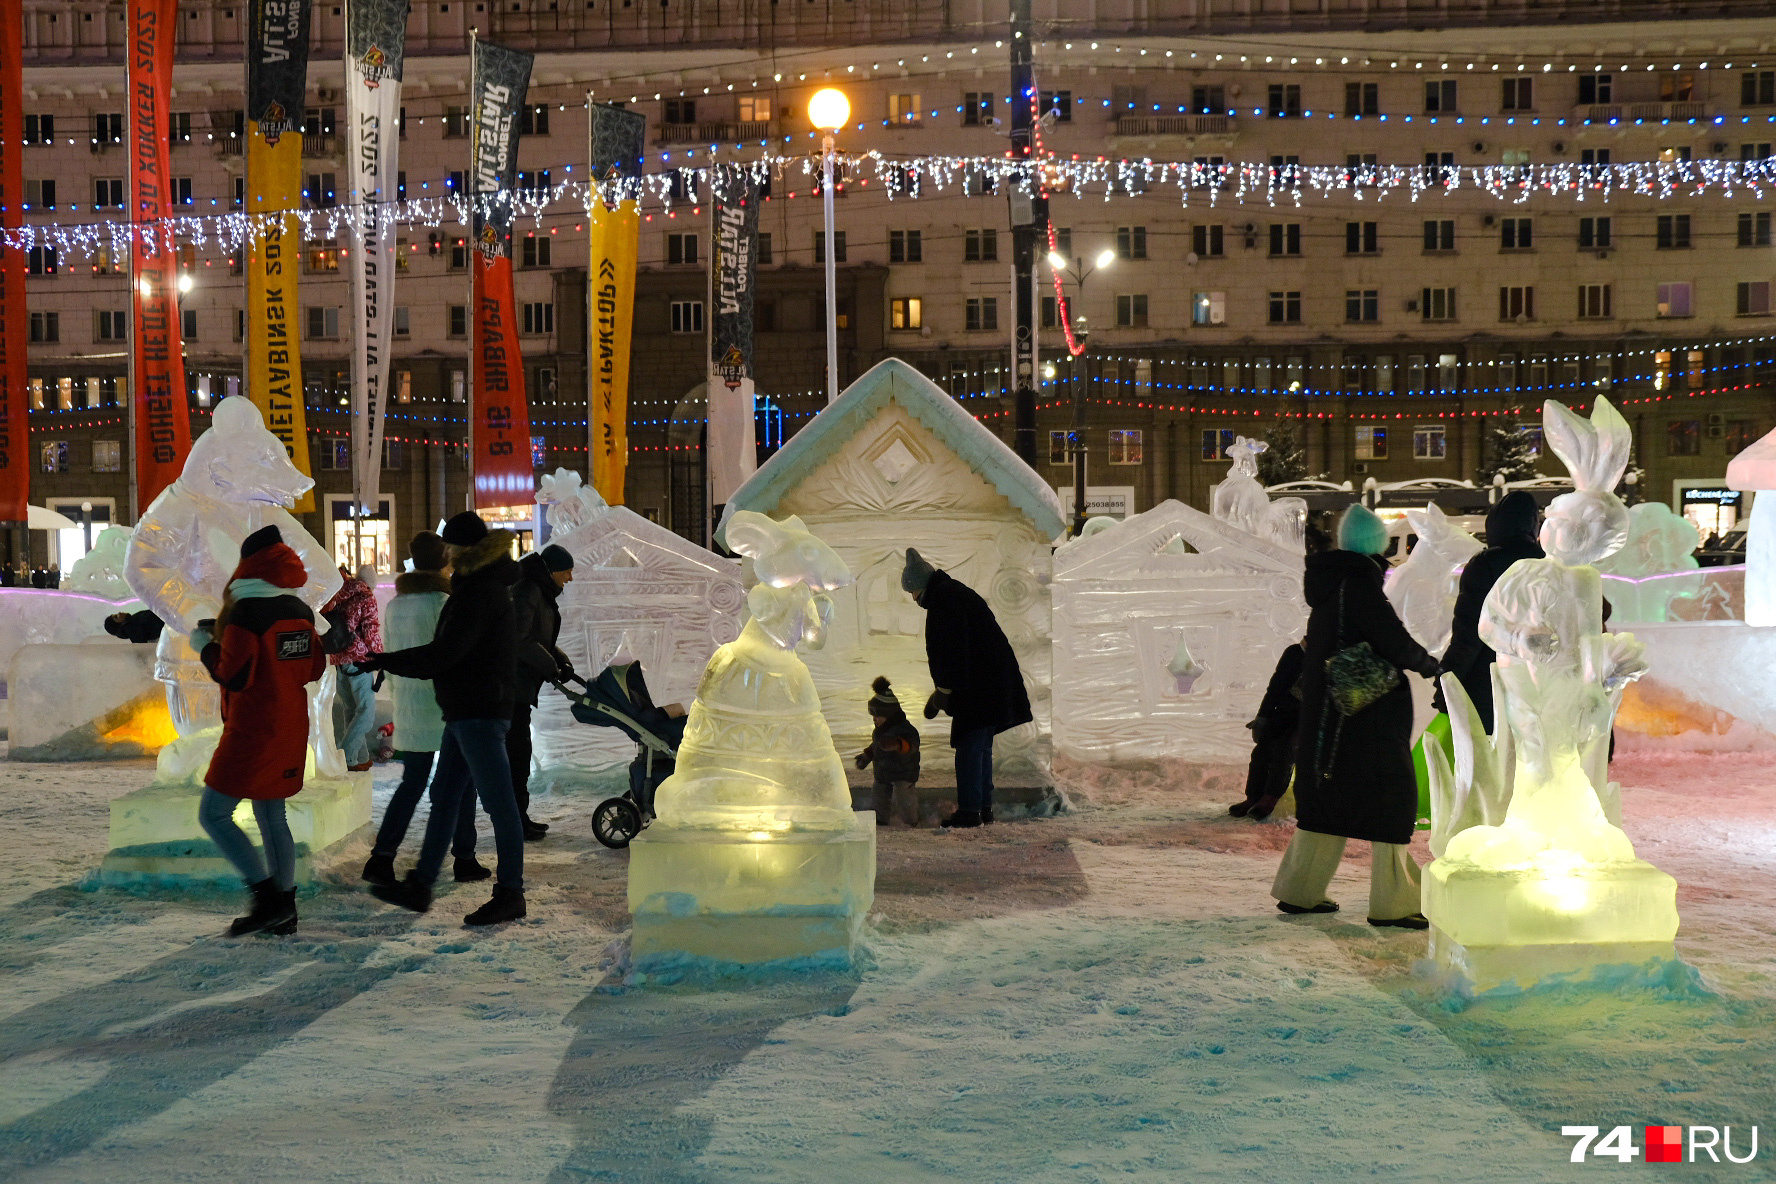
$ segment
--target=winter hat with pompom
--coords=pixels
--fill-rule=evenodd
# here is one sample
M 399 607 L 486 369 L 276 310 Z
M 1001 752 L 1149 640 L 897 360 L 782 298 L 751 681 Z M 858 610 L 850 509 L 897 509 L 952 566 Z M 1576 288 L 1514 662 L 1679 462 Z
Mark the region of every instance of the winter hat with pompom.
M 1337 541 L 1340 549 L 1368 555 L 1379 555 L 1385 552 L 1388 546 L 1389 536 L 1386 524 L 1370 510 L 1358 503 L 1354 503 L 1347 508 L 1338 526 Z
M 904 718 L 904 710 L 891 688 L 891 682 L 885 677 L 877 675 L 872 684 L 873 696 L 869 701 L 869 712 L 872 716 L 889 719 Z

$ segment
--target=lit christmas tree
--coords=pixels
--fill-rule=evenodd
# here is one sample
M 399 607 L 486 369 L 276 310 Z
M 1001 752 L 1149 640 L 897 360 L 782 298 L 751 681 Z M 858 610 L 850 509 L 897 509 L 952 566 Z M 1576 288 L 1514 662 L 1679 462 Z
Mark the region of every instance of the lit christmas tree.
M 1308 460 L 1298 425 L 1291 421 L 1284 420 L 1278 422 L 1264 437 L 1268 449 L 1257 454 L 1258 481 L 1266 487 L 1309 478 Z
M 1539 425 L 1527 430 L 1517 417 L 1520 409 L 1514 409 L 1490 428 L 1482 446 L 1482 464 L 1475 477 L 1476 485 L 1483 486 L 1491 484 L 1496 474 L 1501 474 L 1506 482 L 1535 479 L 1543 475 L 1536 470 L 1536 460 L 1540 450 L 1541 436 Z

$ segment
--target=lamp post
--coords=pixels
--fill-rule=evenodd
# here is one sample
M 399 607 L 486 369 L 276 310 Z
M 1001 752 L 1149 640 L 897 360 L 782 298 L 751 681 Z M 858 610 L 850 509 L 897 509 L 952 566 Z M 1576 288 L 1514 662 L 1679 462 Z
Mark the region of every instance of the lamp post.
M 1074 499 L 1072 533 L 1075 538 L 1081 535 L 1086 520 L 1087 486 L 1086 408 L 1083 385 L 1080 380 L 1080 357 L 1084 354 L 1089 336 L 1088 320 L 1083 316 L 1071 317 L 1073 341 L 1079 346 L 1077 354 L 1069 347 L 1070 376 L 1073 410 L 1073 427 L 1070 447 L 1073 463 Z M 1080 259 L 1075 259 L 1073 267 L 1067 267 L 1065 258 L 1057 252 L 1051 252 L 1048 257 L 1049 266 L 1056 274 L 1073 278 L 1076 289 L 1082 293 L 1085 282 L 1095 271 L 1110 266 L 1116 257 L 1113 251 L 1107 249 L 1100 252 L 1089 267 Z
M 828 405 L 837 400 L 839 391 L 838 349 L 836 313 L 836 259 L 834 225 L 834 172 L 835 134 L 849 120 L 850 104 L 843 92 L 835 88 L 823 88 L 813 95 L 809 104 L 810 122 L 825 133 L 822 144 L 822 165 L 825 261 Z

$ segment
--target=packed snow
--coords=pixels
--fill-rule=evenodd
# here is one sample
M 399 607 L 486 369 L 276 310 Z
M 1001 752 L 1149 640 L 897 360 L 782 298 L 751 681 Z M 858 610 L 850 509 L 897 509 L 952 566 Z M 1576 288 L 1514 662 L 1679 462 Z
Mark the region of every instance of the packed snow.
M 149 778 L 151 762 L 0 768 L 0 1180 L 30 1181 L 919 1181 L 1328 1181 L 1550 1181 L 1631 1170 L 1604 1159 L 1572 1166 L 1562 1125 L 1659 1124 L 1733 1126 L 1736 1154 L 1761 1123 L 1758 1163 L 1634 1165 L 1639 1180 L 1768 1180 L 1776 1151 L 1776 959 L 1771 882 L 1776 863 L 1776 774 L 1765 755 L 1638 753 L 1617 760 L 1627 829 L 1643 856 L 1679 879 L 1683 966 L 1501 997 L 1451 997 L 1417 972 L 1426 937 L 1362 924 L 1366 847 L 1356 843 L 1334 887 L 1342 915 L 1282 919 L 1266 891 L 1291 825 L 1225 818 L 1242 771 L 1160 763 L 1124 770 L 1057 762 L 1071 813 L 972 831 L 883 831 L 867 968 L 854 974 L 626 985 L 622 969 L 627 857 L 592 840 L 588 815 L 601 790 L 585 783 L 539 796 L 532 810 L 554 828 L 527 851 L 530 918 L 486 933 L 460 927 L 486 885 L 450 886 L 424 918 L 378 905 L 353 878 L 367 849 L 361 837 L 333 863 L 293 939 L 220 939 L 237 896 L 157 897 L 89 887 L 106 842 L 106 802 Z M 400 769 L 376 769 L 378 815 Z

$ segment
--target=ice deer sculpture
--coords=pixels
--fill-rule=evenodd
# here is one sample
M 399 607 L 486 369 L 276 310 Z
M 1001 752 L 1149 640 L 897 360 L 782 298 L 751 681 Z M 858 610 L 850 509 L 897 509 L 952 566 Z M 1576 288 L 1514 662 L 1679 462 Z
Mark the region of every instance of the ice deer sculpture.
M 1249 533 L 1296 551 L 1303 547 L 1307 504 L 1300 498 L 1282 498 L 1272 501 L 1257 478 L 1257 455 L 1269 449 L 1266 442 L 1238 436 L 1226 451 L 1232 463 L 1228 476 L 1211 489 L 1211 512 L 1214 517 Z
M 1454 525 L 1435 503 L 1428 503 L 1423 510 L 1407 510 L 1406 517 L 1418 540 L 1405 562 L 1389 574 L 1385 593 L 1413 637 L 1432 654 L 1441 656 L 1450 642 L 1451 624 L 1461 569 L 1483 546 L 1474 536 Z

